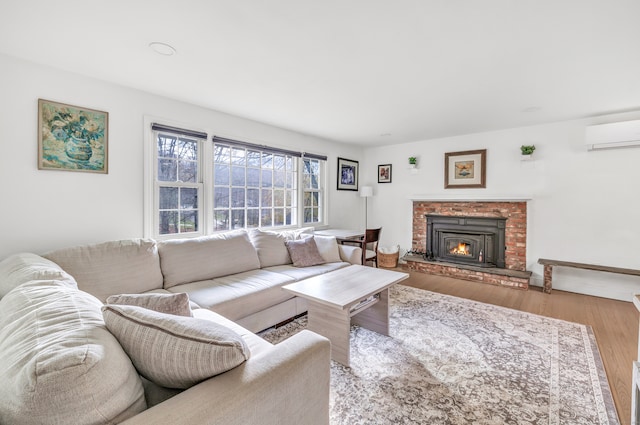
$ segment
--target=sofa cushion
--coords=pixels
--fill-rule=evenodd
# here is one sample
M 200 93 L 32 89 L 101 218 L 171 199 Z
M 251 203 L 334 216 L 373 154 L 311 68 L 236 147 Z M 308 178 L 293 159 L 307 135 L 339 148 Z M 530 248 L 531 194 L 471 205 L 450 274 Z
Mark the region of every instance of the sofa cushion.
M 211 321 L 196 318 L 170 315 L 135 306 L 121 305 L 104 305 L 102 309 L 107 327 L 117 338 L 139 372 L 148 379 L 159 385 L 170 388 L 187 388 L 205 379 L 234 368 L 249 358 L 250 353 L 247 345 L 240 335 L 228 328 Z
M 143 294 L 126 294 L 114 295 L 107 298 L 106 304 L 129 305 L 133 305 L 149 309 L 163 313 L 189 317 L 193 316 L 188 295 L 184 293 L 161 294 L 157 293 L 147 293 Z
M 260 262 L 256 251 L 245 230 L 237 230 L 216 235 L 189 239 L 176 239 L 159 242 L 160 263 L 164 277 L 164 288 L 167 289 L 176 285 L 224 276 L 260 268 Z
M 30 253 L 21 253 L 10 256 L 0 262 L 0 298 L 4 297 L 9 291 L 22 284 L 34 280 L 57 280 L 65 283 L 72 287 L 77 288 L 77 284 L 74 278 L 64 271 L 55 263 L 38 255 Z
M 189 293 L 189 298 L 205 309 L 210 309 L 232 320 L 236 320 L 284 301 L 294 296 L 280 288 L 284 285 L 293 282 L 292 278 L 283 274 L 266 271 L 262 269 L 258 269 L 209 280 L 194 282 L 170 288 L 169 291 L 184 292 Z
M 0 301 L 0 401 L 0 423 L 17 425 L 41 423 L 62 424 L 111 424 L 120 422 L 143 411 L 146 407 L 141 380 L 130 360 L 115 338 L 105 327 L 101 311 L 102 303 L 93 296 L 68 286 L 65 282 L 47 281 L 31 281 L 13 290 Z
M 331 263 L 327 263 L 306 267 L 295 267 L 292 265 L 283 265 L 270 267 L 264 270 L 281 274 L 289 277 L 297 281 L 309 278 L 318 275 L 330 272 L 351 265 L 346 262 L 333 262 Z
M 278 265 L 287 264 L 291 264 L 291 259 L 288 251 L 285 245 L 286 240 L 295 238 L 294 234 L 289 237 L 280 233 L 265 231 L 258 229 L 253 229 L 249 231 L 250 239 L 256 250 L 259 258 L 261 268 Z
M 286 241 L 285 244 L 290 254 L 294 267 L 306 267 L 325 263 L 326 262 L 319 252 L 313 236 L 300 240 Z
M 156 242 L 149 239 L 130 239 L 68 248 L 46 253 L 45 257 L 55 262 L 76 279 L 79 288 L 95 296 L 103 302 L 111 295 L 126 293 L 139 293 L 162 287 L 163 278 L 161 274 Z

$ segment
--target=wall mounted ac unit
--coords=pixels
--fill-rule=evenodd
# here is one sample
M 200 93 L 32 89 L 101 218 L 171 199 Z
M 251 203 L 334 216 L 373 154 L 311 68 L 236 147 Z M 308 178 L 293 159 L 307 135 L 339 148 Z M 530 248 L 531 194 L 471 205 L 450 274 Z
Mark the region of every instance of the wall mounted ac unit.
M 588 150 L 608 149 L 628 147 L 640 146 L 640 120 L 628 121 L 590 126 L 586 127 L 585 141 Z

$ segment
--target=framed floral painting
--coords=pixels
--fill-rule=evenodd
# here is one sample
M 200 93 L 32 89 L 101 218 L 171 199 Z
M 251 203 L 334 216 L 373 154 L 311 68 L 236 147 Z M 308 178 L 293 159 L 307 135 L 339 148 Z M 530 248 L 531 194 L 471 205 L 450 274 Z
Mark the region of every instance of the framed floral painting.
M 39 99 L 38 104 L 38 168 L 42 170 L 55 170 L 78 171 L 108 174 L 108 113 L 92 109 Z
M 482 150 L 465 151 L 445 153 L 445 189 L 458 188 L 486 188 L 486 149 Z

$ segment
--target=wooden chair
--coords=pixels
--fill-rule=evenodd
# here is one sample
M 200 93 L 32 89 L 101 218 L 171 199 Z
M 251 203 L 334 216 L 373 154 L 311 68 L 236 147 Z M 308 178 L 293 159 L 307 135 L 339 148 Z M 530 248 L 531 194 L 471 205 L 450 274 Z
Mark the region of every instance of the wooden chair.
M 378 253 L 378 244 L 382 228 L 378 228 L 374 229 L 366 229 L 364 238 L 357 240 L 342 240 L 341 244 L 351 244 L 360 246 L 362 250 L 362 265 L 366 265 L 366 263 L 370 261 L 375 263 L 375 267 L 378 267 L 377 255 Z

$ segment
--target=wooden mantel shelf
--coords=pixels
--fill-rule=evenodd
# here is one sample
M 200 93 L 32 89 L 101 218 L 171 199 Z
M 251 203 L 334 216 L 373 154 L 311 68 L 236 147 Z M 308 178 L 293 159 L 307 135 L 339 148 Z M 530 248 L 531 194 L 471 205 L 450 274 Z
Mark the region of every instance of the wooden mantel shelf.
M 452 194 L 447 193 L 445 194 L 415 194 L 410 196 L 409 199 L 413 201 L 465 202 L 524 202 L 532 200 L 533 198 L 531 194 L 513 194 L 509 195 L 491 194 L 475 194 L 471 193 L 465 194 L 458 193 Z

